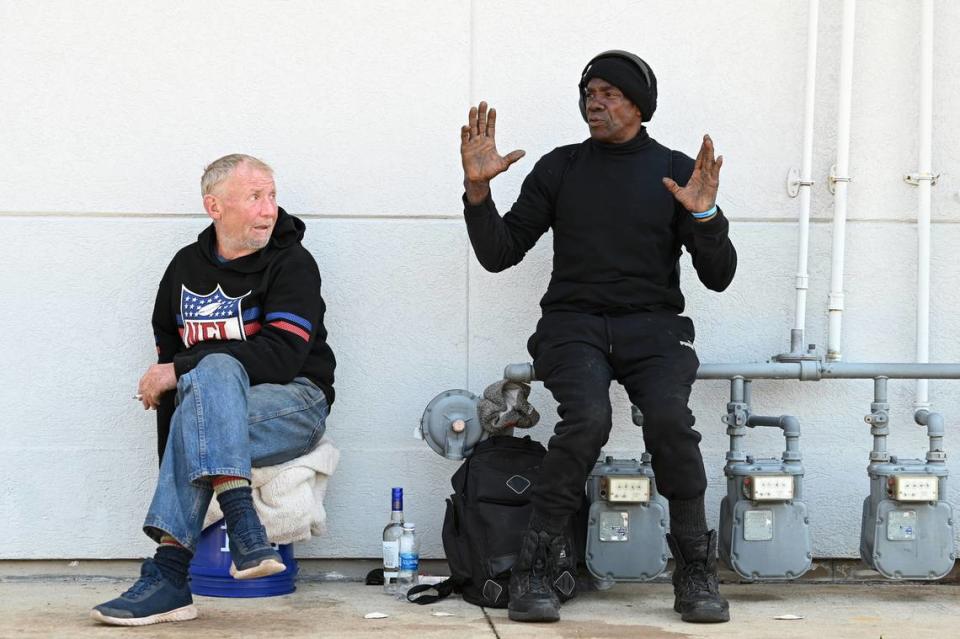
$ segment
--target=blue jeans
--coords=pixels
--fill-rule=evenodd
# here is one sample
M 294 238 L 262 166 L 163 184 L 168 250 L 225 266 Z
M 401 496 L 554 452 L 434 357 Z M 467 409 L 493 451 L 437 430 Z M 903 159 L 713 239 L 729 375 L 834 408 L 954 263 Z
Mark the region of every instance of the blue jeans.
M 234 357 L 223 354 L 212 354 L 203 358 L 193 370 L 179 378 L 177 386 L 177 407 L 174 413 L 154 495 L 144 523 L 144 532 L 156 541 L 167 533 L 192 552 L 195 548 L 212 495 L 211 477 L 221 475 L 251 478 L 251 467 L 275 465 L 303 455 L 315 448 L 323 434 L 329 409 L 324 392 L 305 377 L 298 377 L 288 384 L 260 384 L 251 386 L 245 369 Z

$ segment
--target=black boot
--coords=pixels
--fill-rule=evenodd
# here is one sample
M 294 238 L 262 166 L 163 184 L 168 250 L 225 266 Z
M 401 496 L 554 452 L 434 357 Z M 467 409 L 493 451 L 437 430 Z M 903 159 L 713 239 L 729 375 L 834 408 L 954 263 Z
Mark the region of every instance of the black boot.
M 565 533 L 551 537 L 550 544 L 548 549 L 549 555 L 548 564 L 551 568 L 548 576 L 550 584 L 561 603 L 568 601 L 577 595 L 577 558 L 573 551 L 573 545 Z
M 670 534 L 666 536 L 676 564 L 673 573 L 673 581 L 675 597 L 674 610 L 680 613 L 683 621 L 697 623 L 713 623 L 729 621 L 729 603 L 719 595 L 719 583 L 716 560 L 717 540 L 716 531 L 710 531 L 700 536 L 679 539 Z
M 550 553 L 551 542 L 555 539 L 549 533 L 528 529 L 524 534 L 518 558 L 511 571 L 509 589 L 508 618 L 514 621 L 533 622 L 558 622 L 560 602 L 550 583 L 551 568 Z

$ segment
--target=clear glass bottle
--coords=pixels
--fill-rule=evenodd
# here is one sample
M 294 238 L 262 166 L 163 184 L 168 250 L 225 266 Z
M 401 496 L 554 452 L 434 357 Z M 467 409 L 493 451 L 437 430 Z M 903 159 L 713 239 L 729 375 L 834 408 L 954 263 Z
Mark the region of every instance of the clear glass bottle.
M 403 533 L 400 539 L 400 570 L 397 580 L 396 597 L 401 600 L 406 599 L 407 590 L 418 583 L 419 563 L 419 539 L 415 533 L 415 524 L 407 522 L 403 524 Z
M 382 534 L 383 552 L 384 592 L 388 594 L 395 594 L 398 574 L 400 566 L 400 540 L 403 530 L 403 489 L 399 487 L 392 488 L 391 511 L 390 521 L 385 527 Z

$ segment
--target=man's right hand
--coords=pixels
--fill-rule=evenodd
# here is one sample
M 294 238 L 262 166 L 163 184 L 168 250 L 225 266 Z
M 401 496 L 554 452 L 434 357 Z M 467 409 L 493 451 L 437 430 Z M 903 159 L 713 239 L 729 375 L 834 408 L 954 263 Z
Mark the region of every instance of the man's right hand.
M 478 107 L 472 107 L 469 112 L 468 125 L 461 127 L 461 156 L 464 172 L 464 185 L 468 201 L 474 205 L 482 203 L 489 196 L 489 181 L 502 172 L 526 154 L 524 150 L 515 150 L 502 157 L 496 150 L 495 136 L 496 111 L 492 108 L 488 110 L 487 103 L 482 101 Z
M 138 385 L 138 392 L 142 404 L 145 410 L 158 408 L 163 393 L 177 388 L 177 379 L 173 362 L 164 364 L 155 364 L 150 367 L 141 378 Z

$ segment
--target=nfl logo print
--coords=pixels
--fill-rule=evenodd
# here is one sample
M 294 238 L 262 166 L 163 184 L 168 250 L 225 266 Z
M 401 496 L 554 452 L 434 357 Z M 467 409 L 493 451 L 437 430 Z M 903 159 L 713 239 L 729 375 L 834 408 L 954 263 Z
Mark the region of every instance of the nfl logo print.
M 181 293 L 181 335 L 183 343 L 188 348 L 202 341 L 211 340 L 246 340 L 241 305 L 243 298 L 250 294 L 250 291 L 238 297 L 228 297 L 218 283 L 215 290 L 205 295 L 196 293 L 183 286 Z

